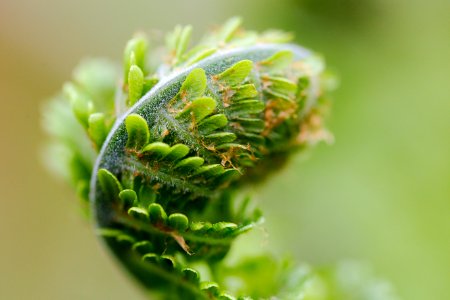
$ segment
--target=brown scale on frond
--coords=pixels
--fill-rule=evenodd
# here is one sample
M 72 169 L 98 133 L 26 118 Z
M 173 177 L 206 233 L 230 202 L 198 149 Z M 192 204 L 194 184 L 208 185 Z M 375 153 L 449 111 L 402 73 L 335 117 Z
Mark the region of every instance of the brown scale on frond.
M 163 139 L 164 138 L 170 134 L 170 131 L 167 129 L 165 129 L 162 133 L 161 135 Z
M 263 90 L 265 90 L 269 87 L 270 87 L 272 83 L 270 81 L 268 76 L 266 75 L 262 75 L 261 78 L 261 86 Z
M 128 154 L 134 155 L 138 157 L 139 158 L 141 158 L 143 156 L 141 152 L 138 150 L 134 148 L 125 148 L 125 152 Z
M 227 164 L 232 168 L 236 170 L 241 173 L 241 171 L 236 167 L 234 165 L 232 160 L 235 159 L 236 159 L 238 147 L 231 147 L 225 152 L 218 155 L 222 158 L 221 162 L 221 165 L 226 168 Z
M 232 122 L 228 125 L 231 127 L 236 130 L 244 131 L 244 127 L 238 122 Z
M 187 107 L 186 105 L 188 105 L 191 103 L 187 97 L 187 91 L 181 91 L 181 93 L 170 100 L 167 105 L 167 111 L 172 114 L 176 114 L 183 110 L 181 109 L 177 109 L 172 107 L 176 104 L 177 104 L 180 99 L 182 103 L 186 104 L 184 108 L 183 109 Z
M 286 101 L 282 99 L 273 99 L 275 100 L 270 100 L 266 103 L 266 107 L 264 112 L 264 116 L 265 126 L 264 130 L 262 133 L 263 136 L 267 136 L 272 130 L 281 124 L 286 120 L 296 117 L 298 106 L 296 103 L 289 103 L 289 105 L 285 105 Z
M 190 113 L 191 117 L 191 122 L 189 126 L 189 131 L 197 133 L 197 131 L 198 125 L 193 112 Z
M 299 60 L 294 62 L 293 62 L 291 66 L 291 70 L 295 70 L 304 74 L 308 75 L 308 77 L 312 77 L 313 73 L 312 67 L 303 61 Z
M 235 90 L 229 87 L 225 87 L 221 92 L 222 92 L 222 95 L 223 105 L 225 108 L 230 106 L 231 105 L 230 101 L 232 96 L 235 94 Z
M 162 187 L 162 184 L 158 182 L 159 183 L 157 183 L 154 185 L 152 187 L 153 192 L 156 192 L 154 193 L 159 194 L 159 189 L 163 188 Z
M 201 146 L 210 151 L 214 153 L 218 153 L 218 150 L 216 149 L 214 144 L 206 144 L 204 140 L 203 139 L 199 139 L 201 140 L 199 141 L 201 145 Z
M 324 124 L 323 115 L 319 110 L 313 109 L 305 118 L 303 123 L 301 124 L 299 133 L 296 140 L 296 143 L 301 145 L 306 144 L 311 144 L 313 145 L 321 141 L 332 142 L 333 138 L 332 134 L 324 128 Z
M 255 161 L 259 160 L 258 159 L 255 155 L 253 150 L 250 144 L 247 144 L 246 149 L 246 150 L 250 152 L 250 159 L 255 162 Z

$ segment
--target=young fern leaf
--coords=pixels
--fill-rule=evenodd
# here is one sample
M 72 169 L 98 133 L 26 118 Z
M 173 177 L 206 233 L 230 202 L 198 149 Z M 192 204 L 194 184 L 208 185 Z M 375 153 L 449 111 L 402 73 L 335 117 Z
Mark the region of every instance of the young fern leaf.
M 165 293 L 164 299 L 255 299 L 281 296 L 285 299 L 296 299 L 305 289 L 302 281 L 285 281 L 296 286 L 283 289 L 281 284 L 275 289 L 259 292 L 249 284 L 246 292 L 227 285 L 226 275 L 237 277 L 246 282 L 245 266 L 227 275 L 223 261 L 237 237 L 260 224 L 263 220 L 258 209 L 250 210 L 248 197 L 238 206 L 244 187 L 267 178 L 276 168 L 275 162 L 284 161 L 296 150 L 300 150 L 326 136 L 322 120 L 327 104 L 321 82 L 323 62 L 310 51 L 293 44 L 285 44 L 292 36 L 279 32 L 256 33 L 242 30 L 240 18 L 233 18 L 198 45 L 188 50 L 192 27 L 178 27 L 167 39 L 169 63 L 157 70 L 148 69 L 148 40 L 143 36 L 137 36 L 128 43 L 124 52 L 123 73 L 116 72 L 115 76 L 124 80 L 119 90 L 112 84 L 97 87 L 88 80 L 67 84 L 65 88 L 66 104 L 73 107 L 73 116 L 87 132 L 98 153 L 77 149 L 77 145 L 90 145 L 82 135 L 70 136 L 71 131 L 54 134 L 55 138 L 68 149 L 76 159 L 67 163 L 85 199 L 89 193 L 93 211 L 93 218 L 100 236 L 123 265 L 147 288 Z M 209 279 L 194 268 L 199 261 L 211 268 Z M 166 77 L 158 70 L 170 70 Z M 113 95 L 118 92 L 116 96 L 103 98 L 104 94 Z M 280 281 L 274 277 L 272 283 Z M 110 129 L 113 120 L 117 120 Z

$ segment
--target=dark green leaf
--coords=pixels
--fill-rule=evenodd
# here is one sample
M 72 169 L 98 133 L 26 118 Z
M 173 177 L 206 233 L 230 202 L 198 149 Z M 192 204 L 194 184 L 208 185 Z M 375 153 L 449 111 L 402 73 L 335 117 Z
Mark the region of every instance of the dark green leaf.
M 218 132 L 220 133 L 216 133 L 210 134 L 204 137 L 204 138 L 206 142 L 216 144 L 216 145 L 224 143 L 228 143 L 232 142 L 236 139 L 236 135 L 234 133 L 228 132 Z
M 215 181 L 216 184 L 219 185 L 226 184 L 231 182 L 237 179 L 241 176 L 241 174 L 238 170 L 234 169 L 226 169 Z
M 256 100 L 245 100 L 235 103 L 228 107 L 228 110 L 231 116 L 234 117 L 245 116 L 251 114 L 257 114 L 263 111 L 265 107 L 265 105 L 262 101 Z
M 265 127 L 265 124 L 263 120 L 255 118 L 236 118 L 235 121 L 232 125 L 237 123 L 236 127 L 238 128 L 236 129 L 241 129 L 242 131 L 249 132 L 259 133 L 263 131 Z
M 203 121 L 198 124 L 198 131 L 203 134 L 208 134 L 212 132 L 217 129 L 221 128 L 227 125 L 228 121 L 226 116 L 223 114 L 217 114 L 203 120 Z
M 201 282 L 200 287 L 200 289 L 208 293 L 209 295 L 214 296 L 218 296 L 220 291 L 219 290 L 219 286 L 217 283 L 213 282 Z
M 142 240 L 144 241 L 140 241 L 133 244 L 132 249 L 141 255 L 144 255 L 153 251 L 154 251 L 154 247 L 152 243 L 146 240 Z
M 187 217 L 183 214 L 179 213 L 173 213 L 168 217 L 168 221 L 167 222 L 168 226 L 180 232 L 182 232 L 186 231 L 189 226 L 189 221 Z
M 137 220 L 144 221 L 148 221 L 149 218 L 148 213 L 145 209 L 138 207 L 132 207 L 128 209 L 128 215 Z
M 159 257 L 154 253 L 149 253 L 145 254 L 142 258 L 142 260 L 148 263 L 155 264 L 157 264 L 159 260 Z
M 185 268 L 181 270 L 182 276 L 185 280 L 194 284 L 199 284 L 200 278 L 200 277 L 199 273 L 195 270 L 191 268 Z
M 222 165 L 218 164 L 215 164 L 211 165 L 203 166 L 199 168 L 198 168 L 194 175 L 201 175 L 205 177 L 206 178 L 211 178 L 219 175 L 223 173 L 224 171 L 224 169 Z
M 209 222 L 197 222 L 193 221 L 195 222 L 191 222 L 190 226 L 190 230 L 193 232 L 201 234 L 205 234 L 206 233 L 212 228 L 212 224 Z
M 162 255 L 161 257 L 160 255 L 159 262 L 160 266 L 167 270 L 171 270 L 175 268 L 175 261 L 173 257 L 166 255 Z
M 124 189 L 126 190 L 122 190 L 119 194 L 119 198 L 121 199 L 123 207 L 126 208 L 128 208 L 135 204 L 135 203 L 137 200 L 137 195 L 135 191 L 130 189 Z
M 153 224 L 165 224 L 167 217 L 167 215 L 165 211 L 161 205 L 156 203 L 151 203 L 148 208 L 150 221 Z

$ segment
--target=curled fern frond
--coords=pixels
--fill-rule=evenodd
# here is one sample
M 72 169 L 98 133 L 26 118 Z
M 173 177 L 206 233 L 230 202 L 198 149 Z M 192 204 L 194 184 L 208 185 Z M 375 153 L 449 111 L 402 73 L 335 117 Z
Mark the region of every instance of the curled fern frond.
M 164 299 L 245 299 L 289 295 L 302 292 L 302 279 L 293 287 L 270 290 L 271 296 L 250 288 L 246 291 L 228 287 L 222 275 L 206 279 L 194 266 L 204 262 L 216 275 L 221 272 L 220 265 L 237 237 L 263 222 L 260 211 L 248 209 L 248 199 L 242 200 L 241 190 L 252 183 L 260 182 L 282 166 L 292 153 L 330 137 L 322 124 L 328 105 L 325 95 L 324 66 L 321 58 L 309 50 L 287 42 L 292 38 L 290 34 L 274 31 L 260 34 L 242 29 L 240 18 L 233 18 L 222 27 L 204 38 L 197 46 L 189 47 L 192 27 L 177 27 L 166 39 L 167 54 L 156 68 L 150 62 L 147 38 L 142 35 L 134 37 L 125 48 L 122 74 L 112 63 L 91 61 L 86 63 L 75 73 L 73 81 L 65 85 L 64 94 L 54 101 L 54 107 L 47 112 L 53 143 L 64 149 L 68 175 L 84 200 L 96 225 L 98 234 L 127 269 L 147 288 L 162 292 Z M 242 271 L 235 270 L 234 276 L 246 276 Z M 273 274 L 280 280 L 284 277 L 278 271 Z M 114 78 L 123 78 L 118 88 Z M 67 114 L 69 105 L 74 114 Z

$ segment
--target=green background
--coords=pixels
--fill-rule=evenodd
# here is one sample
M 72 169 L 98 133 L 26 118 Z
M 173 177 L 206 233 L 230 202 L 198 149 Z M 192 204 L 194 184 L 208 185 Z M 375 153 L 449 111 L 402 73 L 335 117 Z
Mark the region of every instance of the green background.
M 370 262 L 378 274 L 392 282 L 403 299 L 450 299 L 450 2 L 445 0 L 414 1 L 398 0 L 317 0 L 137 1 L 59 1 L 55 0 L 27 1 L 2 0 L 0 4 L 0 90 L 1 104 L 0 191 L 0 299 L 144 299 L 144 295 L 111 261 L 96 240 L 88 223 L 79 214 L 77 202 L 71 190 L 47 174 L 41 161 L 44 136 L 40 129 L 41 108 L 46 99 L 57 91 L 82 57 L 104 56 L 120 61 L 125 41 L 137 30 L 142 29 L 158 36 L 178 23 L 195 25 L 197 37 L 212 24 L 219 24 L 232 15 L 244 16 L 246 27 L 253 29 L 279 28 L 295 32 L 298 42 L 323 54 L 331 68 L 340 77 L 340 87 L 334 94 L 334 109 L 328 124 L 337 140 L 332 146 L 321 145 L 314 151 L 295 158 L 289 167 L 259 190 L 258 198 L 267 218 L 262 241 L 256 241 L 255 248 L 269 248 L 280 254 L 290 253 L 299 260 L 321 265 L 345 259 L 355 259 Z

